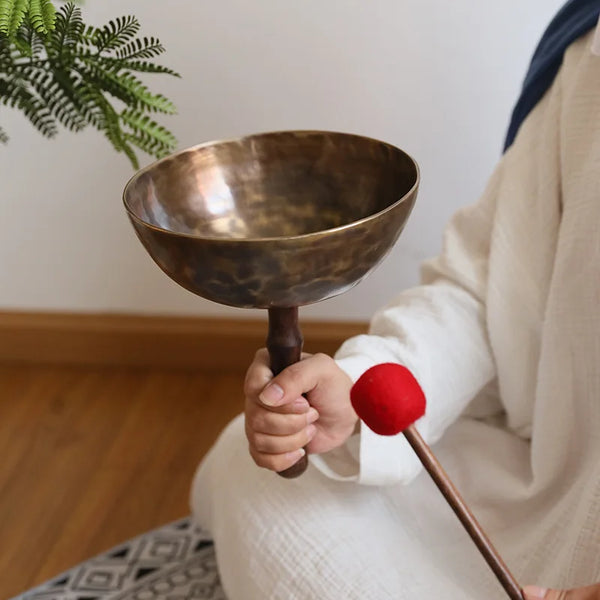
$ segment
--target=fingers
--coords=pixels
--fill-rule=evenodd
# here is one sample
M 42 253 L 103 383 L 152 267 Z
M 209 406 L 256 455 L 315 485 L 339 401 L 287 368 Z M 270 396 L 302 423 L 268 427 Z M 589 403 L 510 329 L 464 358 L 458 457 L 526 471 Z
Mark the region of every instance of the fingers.
M 248 441 L 250 454 L 257 465 L 275 471 L 283 471 L 293 465 L 305 455 L 304 447 L 309 443 L 316 433 L 316 427 L 311 424 L 318 419 L 319 415 L 315 409 L 311 408 L 307 400 L 299 394 L 295 396 L 289 395 L 286 402 L 277 406 L 265 406 L 258 397 L 265 387 L 274 377 L 269 367 L 269 355 L 264 348 L 256 353 L 254 360 L 247 373 L 244 388 L 246 398 L 245 417 L 246 415 L 245 428 Z
M 291 413 L 275 412 L 247 398 L 245 429 L 248 441 L 250 454 L 257 465 L 275 471 L 282 471 L 296 463 L 305 453 L 303 449 L 313 438 L 316 433 L 316 428 L 313 424 L 319 417 L 318 411 L 311 407 L 301 414 Z M 287 407 L 278 407 L 282 409 Z
M 250 453 L 257 465 L 278 471 L 284 470 L 299 460 L 303 454 L 299 451 L 307 445 L 310 452 L 325 452 L 342 444 L 354 431 L 357 416 L 351 406 L 349 392 L 352 383 L 349 377 L 340 369 L 332 358 L 324 354 L 303 355 L 302 360 L 289 366 L 276 376 L 271 372 L 268 352 L 262 348 L 256 354 L 253 362 L 247 372 L 244 387 L 246 398 L 246 434 L 249 444 Z
M 299 461 L 305 455 L 306 451 L 302 448 L 295 451 L 281 455 L 273 455 L 258 453 L 250 446 L 250 454 L 257 466 L 277 472 L 283 471 L 291 467 Z
M 323 377 L 329 373 L 333 364 L 333 359 L 323 354 L 316 354 L 303 359 L 299 362 L 289 366 L 277 376 L 270 379 L 265 387 L 259 392 L 258 399 L 263 405 L 273 408 L 287 404 L 304 394 L 316 389 Z M 259 370 L 257 369 L 257 378 Z
M 284 454 L 295 451 L 307 445 L 312 439 L 316 433 L 316 427 L 311 424 L 292 434 L 284 436 L 277 436 L 256 432 L 247 427 L 246 432 L 250 446 L 257 454 L 266 454 L 273 455 Z
M 289 414 L 273 412 L 251 400 L 247 400 L 246 409 L 246 433 L 250 455 L 256 464 L 260 467 L 274 471 L 283 471 L 295 464 L 305 455 L 304 447 L 312 440 L 316 433 L 316 428 L 312 423 L 318 419 L 319 413 L 313 408 L 309 408 L 304 414 Z
M 267 349 L 263 348 L 256 352 L 253 363 L 250 366 L 246 374 L 244 385 L 244 392 L 246 399 L 250 399 L 257 403 L 261 404 L 259 396 L 265 387 L 273 378 L 273 374 L 269 368 L 270 361 Z M 277 406 L 269 407 L 271 411 L 288 414 L 291 413 L 300 414 L 305 413 L 309 408 L 309 402 L 300 394 L 295 398 L 291 399 L 284 404 Z
M 315 409 L 311 407 L 299 414 L 273 412 L 261 407 L 248 407 L 246 414 L 246 426 L 253 432 L 260 434 L 266 434 L 276 436 L 284 436 L 293 435 L 299 432 L 318 419 L 319 414 Z
M 263 348 L 256 352 L 253 362 L 247 370 L 244 385 L 244 392 L 246 397 L 252 397 L 257 396 L 273 377 L 273 374 L 270 369 L 270 362 L 267 350 Z

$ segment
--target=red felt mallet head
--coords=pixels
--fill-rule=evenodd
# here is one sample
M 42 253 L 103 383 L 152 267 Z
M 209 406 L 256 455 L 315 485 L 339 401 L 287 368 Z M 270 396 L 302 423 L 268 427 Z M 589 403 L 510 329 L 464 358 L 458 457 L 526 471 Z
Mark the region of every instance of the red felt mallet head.
M 423 391 L 410 371 L 402 365 L 391 363 L 384 363 L 375 366 L 366 371 L 357 381 L 351 389 L 351 404 L 359 417 L 371 430 L 380 435 L 396 435 L 404 430 L 425 414 L 426 401 Z

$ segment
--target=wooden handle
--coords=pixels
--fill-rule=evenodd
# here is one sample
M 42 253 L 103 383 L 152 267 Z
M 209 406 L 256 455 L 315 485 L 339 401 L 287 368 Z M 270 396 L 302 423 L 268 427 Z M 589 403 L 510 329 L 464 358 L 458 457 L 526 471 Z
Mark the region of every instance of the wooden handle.
M 524 600 L 523 592 L 513 576 L 473 515 L 437 459 L 429 447 L 422 438 L 413 424 L 403 432 L 407 440 L 458 518 L 474 542 L 510 598 L 514 600 Z
M 272 372 L 277 375 L 288 366 L 300 360 L 303 343 L 303 338 L 298 323 L 298 308 L 268 308 L 269 326 L 266 344 L 269 353 Z M 308 466 L 308 458 L 306 454 L 291 467 L 278 473 L 283 478 L 295 478 L 302 474 Z

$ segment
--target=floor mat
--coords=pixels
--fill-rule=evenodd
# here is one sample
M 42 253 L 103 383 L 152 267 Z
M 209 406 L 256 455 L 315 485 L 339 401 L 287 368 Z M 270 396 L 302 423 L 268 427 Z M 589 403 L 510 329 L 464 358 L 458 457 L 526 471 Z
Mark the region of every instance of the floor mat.
M 13 599 L 19 600 L 226 600 L 219 581 L 213 544 L 208 535 L 188 518 L 186 518 L 134 538 L 90 560 L 80 564 L 50 581 Z

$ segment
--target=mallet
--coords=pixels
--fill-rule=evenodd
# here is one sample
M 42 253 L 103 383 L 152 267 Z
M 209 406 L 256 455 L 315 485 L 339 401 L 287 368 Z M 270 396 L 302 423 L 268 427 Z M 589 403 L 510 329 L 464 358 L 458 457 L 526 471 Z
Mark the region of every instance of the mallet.
M 386 363 L 377 365 L 366 371 L 354 385 L 351 391 L 351 402 L 357 414 L 364 423 L 378 435 L 395 435 L 402 432 L 433 480 L 479 550 L 503 587 L 512 600 L 524 600 L 522 590 L 447 475 L 430 448 L 421 437 L 413 423 L 425 414 L 426 401 L 423 391 L 410 371 L 399 364 Z

